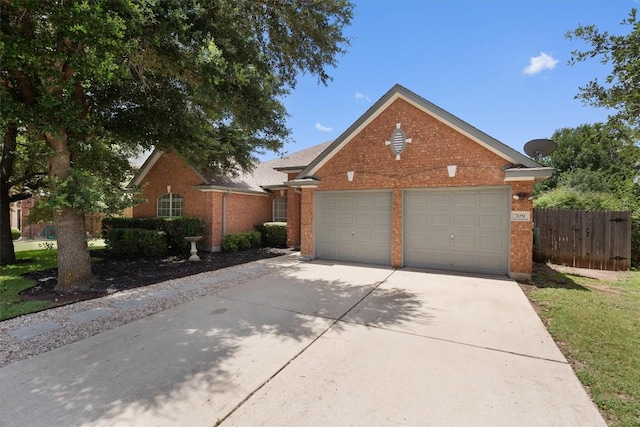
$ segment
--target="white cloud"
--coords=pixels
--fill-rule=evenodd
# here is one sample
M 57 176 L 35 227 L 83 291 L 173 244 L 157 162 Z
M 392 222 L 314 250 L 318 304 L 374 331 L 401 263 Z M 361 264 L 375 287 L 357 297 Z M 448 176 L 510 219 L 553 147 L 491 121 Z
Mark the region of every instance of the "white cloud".
M 524 73 L 528 75 L 533 75 L 541 72 L 545 70 L 550 70 L 554 68 L 559 61 L 551 56 L 544 52 L 541 52 L 540 55 L 530 58 L 530 62 L 529 66 L 524 69 Z
M 333 130 L 333 128 L 324 126 L 319 122 L 318 121 L 315 125 L 315 128 L 320 131 L 323 132 L 329 132 Z
M 355 94 L 355 99 L 357 100 L 361 100 L 369 102 L 371 101 L 369 97 L 361 93 L 357 92 Z

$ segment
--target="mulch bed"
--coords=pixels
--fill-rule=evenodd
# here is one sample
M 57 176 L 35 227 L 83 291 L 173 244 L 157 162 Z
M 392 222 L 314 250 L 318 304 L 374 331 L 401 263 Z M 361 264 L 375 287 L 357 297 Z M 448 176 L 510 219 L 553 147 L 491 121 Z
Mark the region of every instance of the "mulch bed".
M 168 256 L 161 258 L 130 257 L 116 256 L 105 250 L 99 250 L 91 251 L 92 258 L 100 258 L 92 262 L 92 269 L 94 276 L 94 280 L 89 291 L 66 293 L 59 293 L 54 290 L 57 279 L 57 269 L 44 270 L 26 274 L 22 276 L 37 281 L 35 286 L 22 292 L 21 297 L 25 300 L 48 300 L 61 304 L 72 301 L 80 301 L 100 297 L 118 291 L 140 287 L 160 282 L 247 263 L 253 261 L 279 256 L 290 252 L 286 250 L 260 247 L 236 252 L 198 253 L 202 261 L 187 261 L 187 256 Z

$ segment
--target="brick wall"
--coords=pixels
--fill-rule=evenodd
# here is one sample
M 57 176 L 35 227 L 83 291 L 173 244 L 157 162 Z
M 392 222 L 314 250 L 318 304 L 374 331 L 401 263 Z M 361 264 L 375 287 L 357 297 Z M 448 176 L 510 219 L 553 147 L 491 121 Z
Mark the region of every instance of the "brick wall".
M 219 250 L 222 244 L 223 236 L 223 200 L 226 200 L 226 233 L 244 232 L 254 230 L 254 225 L 271 220 L 272 216 L 272 197 L 268 195 L 249 195 L 233 193 L 229 194 L 222 191 L 202 191 L 192 188 L 203 183 L 200 177 L 177 155 L 173 153 L 164 153 L 147 174 L 141 186 L 142 192 L 141 197 L 147 201 L 133 207 L 133 217 L 157 217 L 157 198 L 167 193 L 167 186 L 171 186 L 171 192 L 178 194 L 183 197 L 183 216 L 201 218 L 205 221 L 207 232 L 206 240 L 199 245 L 206 250 Z
M 227 216 L 226 233 L 233 233 L 255 230 L 254 226 L 266 222 L 272 221 L 272 196 L 268 196 L 236 194 L 230 194 L 227 199 Z
M 315 174 L 321 180 L 316 191 L 383 189 L 393 189 L 392 265 L 399 268 L 402 264 L 402 188 L 431 187 L 509 186 L 504 181 L 504 172 L 500 169 L 509 162 L 462 134 L 440 122 L 402 99 L 398 99 L 367 125 L 324 165 Z M 531 223 L 512 223 L 510 272 L 531 274 Z M 303 189 L 302 206 L 302 254 L 309 257 L 313 254 L 312 233 L 313 228 L 311 192 Z M 412 142 L 407 144 L 398 161 L 385 141 L 389 140 L 398 122 L 401 128 Z M 531 210 L 531 201 L 514 201 L 513 210 Z M 532 182 L 513 184 L 513 191 L 532 191 Z M 448 177 L 447 165 L 457 165 L 456 177 Z M 346 171 L 355 171 L 353 182 L 348 182 Z

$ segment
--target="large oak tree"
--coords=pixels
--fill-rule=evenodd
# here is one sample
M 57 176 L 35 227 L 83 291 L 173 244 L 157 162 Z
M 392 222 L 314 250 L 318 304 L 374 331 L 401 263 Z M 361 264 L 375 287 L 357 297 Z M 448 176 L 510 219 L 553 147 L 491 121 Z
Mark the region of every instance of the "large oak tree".
M 279 149 L 288 134 L 285 124 L 286 113 L 280 99 L 295 85 L 299 71 L 316 75 L 322 84 L 330 80 L 326 69 L 334 65 L 348 42 L 342 32 L 352 18 L 352 6 L 347 0 L 113 0 L 109 1 L 29 0 L 0 0 L 0 23 L 2 39 L 0 45 L 0 103 L 3 120 L 25 128 L 33 141 L 44 141 L 51 153 L 48 158 L 49 201 L 58 231 L 58 291 L 88 288 L 92 282 L 91 266 L 85 240 L 84 214 L 92 209 L 95 183 L 110 179 L 114 185 L 123 180 L 127 157 L 145 147 L 176 148 L 194 164 L 223 172 L 251 168 L 255 151 Z

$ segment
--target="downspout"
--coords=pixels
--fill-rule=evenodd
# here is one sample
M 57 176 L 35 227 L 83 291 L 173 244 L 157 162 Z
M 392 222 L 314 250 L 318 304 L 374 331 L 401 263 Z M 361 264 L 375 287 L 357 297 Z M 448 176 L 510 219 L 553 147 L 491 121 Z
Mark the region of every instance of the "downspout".
M 227 193 L 223 194 L 222 201 L 222 239 L 224 242 L 224 238 L 226 234 L 226 221 L 227 201 L 227 196 L 231 194 L 231 190 L 228 190 Z

